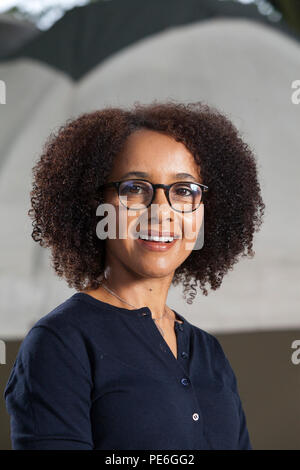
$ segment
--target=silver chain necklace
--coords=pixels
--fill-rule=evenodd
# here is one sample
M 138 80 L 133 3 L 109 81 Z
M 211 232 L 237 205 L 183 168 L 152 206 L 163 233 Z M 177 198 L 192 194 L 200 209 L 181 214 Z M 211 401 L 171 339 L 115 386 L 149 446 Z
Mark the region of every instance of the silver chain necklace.
M 117 294 L 111 290 L 106 286 L 103 283 L 100 285 L 113 295 L 116 296 L 120 300 L 125 303 L 136 309 L 139 309 L 136 306 L 131 304 L 123 299 Z M 152 317 L 152 319 L 156 321 L 157 320 L 161 319 L 165 316 L 167 311 L 165 307 L 165 311 L 164 313 L 161 317 L 155 318 Z M 158 328 L 163 336 L 164 336 L 164 332 L 162 328 L 158 325 L 157 326 Z

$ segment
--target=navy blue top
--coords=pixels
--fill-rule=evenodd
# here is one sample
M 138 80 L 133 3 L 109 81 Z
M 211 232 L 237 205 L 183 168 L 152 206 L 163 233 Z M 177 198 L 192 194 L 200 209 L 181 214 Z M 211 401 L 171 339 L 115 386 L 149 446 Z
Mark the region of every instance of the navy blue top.
M 173 309 L 175 314 L 183 323 L 175 322 L 178 354 L 176 359 L 152 318 L 150 309 L 146 307 L 133 310 L 117 307 L 94 298 L 87 294 L 77 292 L 38 321 L 30 330 L 21 345 L 4 392 L 6 406 L 11 418 L 11 435 L 13 449 L 70 449 L 141 450 L 253 449 L 250 442 L 244 413 L 238 391 L 236 377 L 216 337 L 190 323 Z

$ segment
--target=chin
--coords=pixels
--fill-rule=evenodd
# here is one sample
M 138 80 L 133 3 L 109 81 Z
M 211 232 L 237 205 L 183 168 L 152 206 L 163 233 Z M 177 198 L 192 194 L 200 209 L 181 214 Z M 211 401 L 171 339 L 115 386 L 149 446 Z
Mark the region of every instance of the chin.
M 141 266 L 139 266 L 139 269 L 134 270 L 136 273 L 145 278 L 163 278 L 172 275 L 175 271 L 171 269 L 158 269 L 160 268 L 156 266 L 154 266 L 150 269 L 141 269 Z

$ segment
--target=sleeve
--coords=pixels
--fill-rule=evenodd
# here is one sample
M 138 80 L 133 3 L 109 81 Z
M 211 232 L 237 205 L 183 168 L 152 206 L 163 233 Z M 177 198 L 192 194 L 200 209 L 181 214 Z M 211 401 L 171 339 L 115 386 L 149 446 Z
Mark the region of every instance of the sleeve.
M 239 438 L 237 448 L 237 450 L 253 450 L 250 440 L 245 413 L 242 404 L 238 388 L 237 379 L 228 359 L 225 354 L 221 345 L 217 338 L 213 336 L 216 344 L 217 349 L 219 350 L 219 354 L 223 357 L 223 361 L 225 362 L 224 369 L 228 379 L 229 385 L 233 391 L 236 395 L 237 399 L 239 416 L 240 420 L 240 427 Z
M 7 409 L 10 416 L 12 446 L 14 450 L 25 450 L 68 449 L 93 450 L 90 414 L 92 381 L 90 375 L 76 355 L 76 343 L 70 347 L 65 337 L 60 337 L 55 330 L 46 326 L 33 326 L 22 343 L 5 389 L 4 394 Z

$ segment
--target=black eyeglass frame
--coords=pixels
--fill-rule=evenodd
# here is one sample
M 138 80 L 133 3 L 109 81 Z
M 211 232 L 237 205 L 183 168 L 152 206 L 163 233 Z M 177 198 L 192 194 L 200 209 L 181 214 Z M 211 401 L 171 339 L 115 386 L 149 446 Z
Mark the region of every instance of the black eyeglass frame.
M 176 211 L 182 213 L 189 213 L 194 211 L 199 208 L 201 203 L 203 200 L 204 193 L 208 192 L 208 186 L 203 184 L 192 181 L 183 181 L 175 182 L 169 185 L 159 184 L 155 184 L 145 179 L 139 178 L 141 179 L 129 179 L 115 182 L 111 182 L 103 184 L 98 189 L 102 189 L 110 187 L 115 187 L 118 193 L 119 199 L 120 197 L 119 190 L 121 183 L 132 181 L 141 181 L 149 183 L 152 187 L 152 192 L 153 192 L 151 201 L 149 203 L 145 208 L 148 208 L 152 203 L 155 198 L 157 188 L 163 188 L 168 202 L 171 208 Z M 169 193 L 171 188 L 176 184 L 180 184 L 184 184 L 188 184 L 187 183 L 196 185 L 200 187 L 202 192 L 201 196 L 201 200 L 199 206 L 194 209 L 190 211 L 181 211 L 174 209 L 170 202 Z M 128 210 L 140 210 L 136 209 L 130 208 L 122 204 Z

